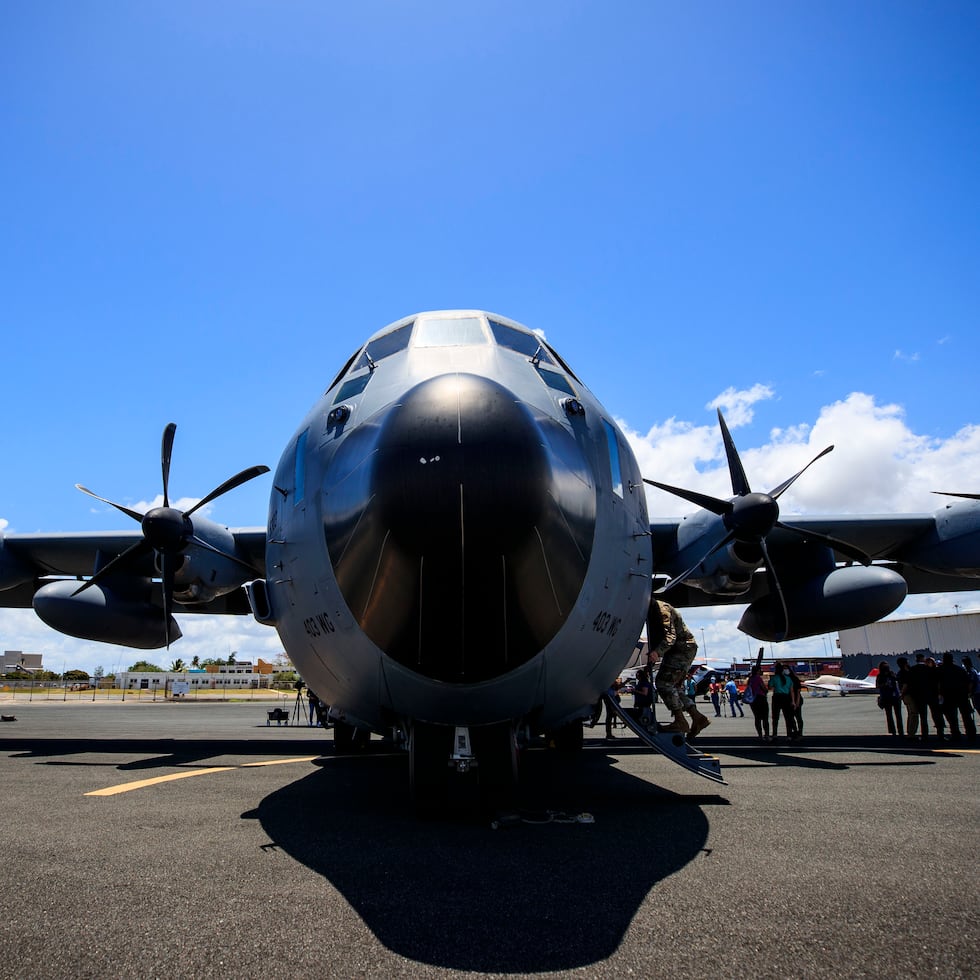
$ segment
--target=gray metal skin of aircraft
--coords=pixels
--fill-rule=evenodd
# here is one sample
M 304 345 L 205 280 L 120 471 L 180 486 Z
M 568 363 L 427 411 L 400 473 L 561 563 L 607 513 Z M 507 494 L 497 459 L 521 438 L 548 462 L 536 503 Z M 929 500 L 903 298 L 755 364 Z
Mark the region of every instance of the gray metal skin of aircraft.
M 630 658 L 648 611 L 652 587 L 677 606 L 747 603 L 740 628 L 759 639 L 778 640 L 864 625 L 894 610 L 909 591 L 956 591 L 980 587 L 980 502 L 966 495 L 933 514 L 857 517 L 779 518 L 777 499 L 802 471 L 767 494 L 753 493 L 720 415 L 734 493 L 728 502 L 665 486 L 701 508 L 685 519 L 650 522 L 637 460 L 612 418 L 548 343 L 515 321 L 476 310 L 421 313 L 385 327 L 355 352 L 291 438 L 275 472 L 266 529 L 227 529 L 193 511 L 267 469 L 254 466 L 221 485 L 185 514 L 167 501 L 173 425 L 165 429 L 162 454 L 164 505 L 144 516 L 105 500 L 142 525 L 139 531 L 80 534 L 8 534 L 0 538 L 0 605 L 32 607 L 48 625 L 69 635 L 142 648 L 160 648 L 181 636 L 172 611 L 244 614 L 276 628 L 301 677 L 330 705 L 339 737 L 349 741 L 355 728 L 403 734 L 410 752 L 413 784 L 424 792 L 441 781 L 459 728 L 467 730 L 480 770 L 506 784 L 516 775 L 515 735 L 549 732 L 572 745 L 581 740 L 581 721 Z

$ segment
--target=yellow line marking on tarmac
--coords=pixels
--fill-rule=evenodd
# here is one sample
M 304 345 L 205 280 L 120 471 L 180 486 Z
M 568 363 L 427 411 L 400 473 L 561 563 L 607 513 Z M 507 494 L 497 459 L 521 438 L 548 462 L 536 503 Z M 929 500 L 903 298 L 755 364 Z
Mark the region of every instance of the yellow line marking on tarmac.
M 88 792 L 82 795 L 103 797 L 116 795 L 159 784 L 182 779 L 245 768 L 289 764 L 293 763 L 310 762 L 316 760 L 320 756 L 310 756 L 249 763 L 238 766 L 228 766 L 212 767 L 179 772 L 138 780 Z
M 299 757 L 284 759 L 280 759 L 242 764 L 241 768 L 258 767 L 270 766 L 304 762 L 311 762 L 322 757 L 320 756 L 311 756 L 307 757 Z
M 932 749 L 931 752 L 938 754 L 953 754 L 957 755 L 980 754 L 980 749 L 961 749 L 945 748 L 943 749 Z

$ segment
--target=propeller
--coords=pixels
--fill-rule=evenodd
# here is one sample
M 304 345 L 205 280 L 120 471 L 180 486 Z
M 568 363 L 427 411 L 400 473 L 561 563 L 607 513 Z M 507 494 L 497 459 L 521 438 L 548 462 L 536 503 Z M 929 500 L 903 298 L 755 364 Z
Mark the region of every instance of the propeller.
M 733 497 L 726 500 L 644 478 L 644 482 L 688 501 L 721 517 L 728 532 L 689 568 L 669 581 L 658 592 L 664 592 L 688 579 L 708 557 L 724 548 L 733 540 L 758 546 L 765 565 L 770 591 L 779 597 L 783 613 L 783 633 L 788 632 L 788 611 L 782 588 L 769 554 L 765 540 L 774 527 L 809 540 L 819 541 L 839 552 L 865 565 L 871 565 L 871 557 L 854 546 L 825 534 L 788 525 L 780 521 L 778 500 L 812 464 L 833 450 L 833 444 L 824 449 L 795 474 L 765 494 L 752 491 L 733 440 L 720 408 L 717 412 L 730 473 Z
M 99 495 L 80 484 L 76 484 L 77 489 L 90 496 L 115 508 L 141 524 L 143 539 L 118 555 L 97 571 L 72 594 L 76 595 L 152 553 L 156 555 L 162 578 L 163 606 L 167 645 L 169 650 L 171 639 L 170 623 L 176 575 L 179 565 L 180 554 L 192 543 L 253 571 L 252 566 L 233 555 L 225 552 L 201 538 L 195 533 L 191 514 L 225 493 L 269 471 L 269 467 L 262 465 L 247 468 L 221 484 L 185 512 L 170 506 L 169 483 L 171 460 L 176 424 L 171 422 L 164 429 L 161 448 L 161 464 L 163 488 L 163 505 L 149 510 L 142 514 Z

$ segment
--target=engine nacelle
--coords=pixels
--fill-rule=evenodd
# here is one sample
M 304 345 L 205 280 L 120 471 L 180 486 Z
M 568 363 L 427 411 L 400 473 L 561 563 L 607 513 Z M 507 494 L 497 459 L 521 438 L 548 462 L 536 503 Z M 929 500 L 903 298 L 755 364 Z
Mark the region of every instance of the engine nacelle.
M 179 603 L 205 603 L 234 591 L 247 582 L 259 576 L 259 572 L 192 541 L 188 544 L 175 577 L 174 600 Z M 235 538 L 227 528 L 194 515 L 194 535 L 225 554 L 235 554 Z
M 762 561 L 762 552 L 756 545 L 733 541 L 724 548 L 706 558 L 694 573 L 685 580 L 685 584 L 695 587 L 708 594 L 733 596 L 744 594 L 751 586 L 753 574 Z
M 33 607 L 39 618 L 52 628 L 62 633 L 84 639 L 142 649 L 158 649 L 167 645 L 167 636 L 162 608 L 147 601 L 121 597 L 102 584 L 93 585 L 77 595 L 72 594 L 79 588 L 80 582 L 65 580 L 46 584 L 36 591 L 33 600 Z M 175 620 L 170 616 L 170 642 L 178 639 L 182 634 Z
M 777 642 L 867 625 L 894 611 L 907 595 L 907 583 L 897 572 L 879 566 L 848 566 L 821 574 L 784 590 L 788 620 L 788 631 L 784 637 L 779 634 L 784 619 L 779 596 L 771 594 L 751 603 L 740 620 L 739 629 L 760 640 Z

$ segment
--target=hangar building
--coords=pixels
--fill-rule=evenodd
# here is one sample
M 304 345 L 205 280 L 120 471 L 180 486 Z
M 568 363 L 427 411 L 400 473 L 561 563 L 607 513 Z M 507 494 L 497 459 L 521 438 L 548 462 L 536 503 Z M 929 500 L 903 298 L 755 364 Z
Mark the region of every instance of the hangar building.
M 976 666 L 980 661 L 980 613 L 962 613 L 957 615 L 929 616 L 880 621 L 864 627 L 839 631 L 839 641 L 843 673 L 848 676 L 865 676 L 883 660 L 887 660 L 894 669 L 897 657 L 904 656 L 911 661 L 916 653 L 922 652 L 939 660 L 944 653 L 951 652 L 959 663 L 963 655 L 970 656 Z

